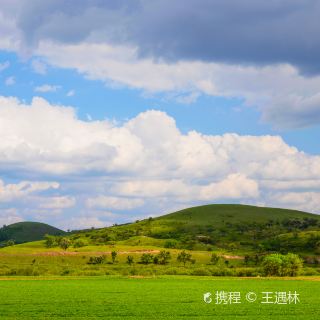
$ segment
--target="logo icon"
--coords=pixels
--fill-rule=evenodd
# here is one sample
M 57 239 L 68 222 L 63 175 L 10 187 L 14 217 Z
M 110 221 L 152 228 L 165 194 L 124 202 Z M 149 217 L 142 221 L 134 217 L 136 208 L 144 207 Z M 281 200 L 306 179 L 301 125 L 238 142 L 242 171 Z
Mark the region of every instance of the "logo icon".
M 211 293 L 209 292 L 205 293 L 204 292 L 203 298 L 204 302 L 208 304 L 212 302 Z
M 256 293 L 254 292 L 248 292 L 246 295 L 246 300 L 251 303 L 256 301 L 257 297 Z

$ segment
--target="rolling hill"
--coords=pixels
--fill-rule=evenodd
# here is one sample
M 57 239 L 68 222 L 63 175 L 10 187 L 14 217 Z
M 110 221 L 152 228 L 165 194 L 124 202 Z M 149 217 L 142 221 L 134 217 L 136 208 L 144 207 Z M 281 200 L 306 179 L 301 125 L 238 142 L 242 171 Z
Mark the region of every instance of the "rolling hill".
M 62 235 L 66 234 L 66 232 L 51 226 L 47 224 L 36 222 L 19 222 L 0 228 L 0 244 L 9 240 L 14 240 L 15 243 L 21 243 L 33 241 L 42 240 L 45 234 L 56 235 Z
M 150 218 L 132 223 L 94 230 L 84 231 L 73 235 L 74 239 L 83 237 L 92 244 L 115 243 L 121 241 L 127 243 L 141 244 L 156 242 L 161 239 L 164 246 L 168 248 L 174 248 L 196 250 L 203 250 L 222 249 L 232 251 L 289 251 L 315 251 L 320 245 L 320 215 L 293 210 L 242 205 L 222 205 L 208 205 L 190 208 L 179 211 L 155 218 Z M 284 234 L 286 241 L 282 241 Z M 293 243 L 297 245 L 289 248 Z M 290 240 L 295 237 L 295 241 Z

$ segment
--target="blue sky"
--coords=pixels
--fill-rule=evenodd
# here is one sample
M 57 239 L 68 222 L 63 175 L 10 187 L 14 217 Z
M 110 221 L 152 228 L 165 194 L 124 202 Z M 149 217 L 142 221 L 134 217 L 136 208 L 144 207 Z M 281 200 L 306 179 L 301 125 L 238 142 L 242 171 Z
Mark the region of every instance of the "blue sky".
M 3 1 L 0 14 L 0 224 L 24 220 L 38 220 L 51 223 L 65 229 L 106 225 L 164 213 L 189 206 L 207 203 L 242 203 L 292 208 L 318 213 L 320 202 L 320 83 L 316 12 L 320 12 L 320 7 L 312 1 L 306 1 L 304 5 L 290 1 L 268 4 L 262 1 L 244 1 L 240 7 L 228 1 L 190 1 L 186 7 L 181 1 L 125 1 L 105 3 L 100 1 L 68 2 L 68 7 L 60 1 Z M 192 33 L 187 18 L 193 16 Z M 314 25 L 300 25 L 305 21 L 314 21 Z M 297 23 L 306 30 L 295 30 Z

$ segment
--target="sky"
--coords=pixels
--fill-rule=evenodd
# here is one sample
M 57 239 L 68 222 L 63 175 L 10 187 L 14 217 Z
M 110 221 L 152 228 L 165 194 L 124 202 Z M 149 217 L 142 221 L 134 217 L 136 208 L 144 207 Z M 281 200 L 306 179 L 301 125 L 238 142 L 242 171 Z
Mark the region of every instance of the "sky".
M 164 214 L 187 207 L 212 203 L 235 203 L 296 209 L 320 214 L 320 57 L 320 1 L 204 0 L 81 0 L 0 0 L 0 225 L 23 221 L 38 221 L 48 223 L 65 230 L 106 226 Z

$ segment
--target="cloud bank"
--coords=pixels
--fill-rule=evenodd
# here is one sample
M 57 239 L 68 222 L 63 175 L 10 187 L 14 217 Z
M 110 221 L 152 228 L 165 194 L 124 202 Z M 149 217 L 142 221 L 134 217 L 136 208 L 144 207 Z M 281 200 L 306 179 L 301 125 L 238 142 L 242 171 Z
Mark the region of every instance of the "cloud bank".
M 42 98 L 35 97 L 30 105 L 25 104 L 15 98 L 0 97 L 0 171 L 5 173 L 5 180 L 0 182 L 0 216 L 2 221 L 6 215 L 10 221 L 15 217 L 41 218 L 66 228 L 79 227 L 77 217 L 83 226 L 86 222 L 99 226 L 121 219 L 130 220 L 137 215 L 144 216 L 159 214 L 190 205 L 214 202 L 231 202 L 288 207 L 317 212 L 320 202 L 320 157 L 306 154 L 288 145 L 278 136 L 241 136 L 236 134 L 204 135 L 194 130 L 184 134 L 179 131 L 173 118 L 162 112 L 155 110 L 146 111 L 119 125 L 111 121 L 83 121 L 78 118 L 73 108 L 52 105 Z M 17 177 L 26 180 L 17 182 Z M 13 214 L 8 216 L 8 209 Z
M 298 128 L 320 125 L 319 77 L 320 69 L 320 41 L 318 37 L 320 2 L 312 0 L 303 1 L 291 0 L 272 1 L 252 0 L 233 1 L 229 0 L 190 0 L 186 6 L 183 0 L 131 0 L 111 1 L 89 0 L 82 1 L 42 0 L 3 0 L 0 9 L 0 48 L 17 52 L 24 57 L 36 57 L 33 63 L 35 72 L 45 74 L 47 65 L 74 69 L 91 79 L 103 80 L 109 87 L 124 86 L 149 92 L 168 93 L 182 103 L 192 103 L 202 94 L 216 96 L 235 97 L 243 100 L 245 105 L 257 108 L 261 113 L 262 120 L 279 129 Z

